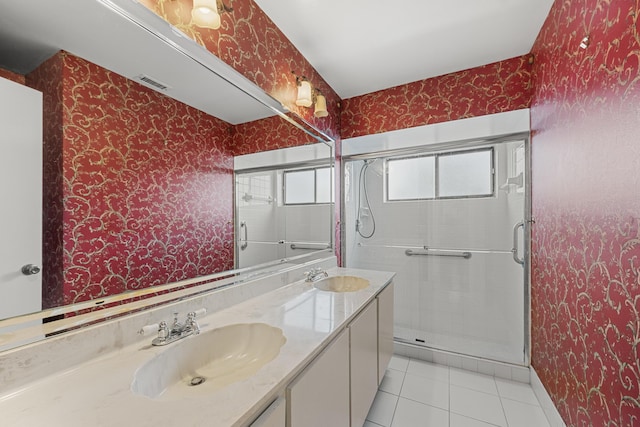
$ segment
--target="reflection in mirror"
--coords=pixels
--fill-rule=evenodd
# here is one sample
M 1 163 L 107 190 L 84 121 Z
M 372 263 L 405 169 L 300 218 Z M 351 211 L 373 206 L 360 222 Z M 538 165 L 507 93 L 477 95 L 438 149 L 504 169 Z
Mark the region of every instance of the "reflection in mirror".
M 322 135 L 314 135 L 307 124 L 296 127 L 294 117 L 286 114 L 278 103 L 192 41 L 181 36 L 157 16 L 135 2 L 118 2 L 128 9 L 107 9 L 103 0 L 32 1 L 12 2 L 2 0 L 3 13 L 0 17 L 0 67 L 25 75 L 23 84 L 43 92 L 44 109 L 42 278 L 43 312 L 0 321 L 0 335 L 28 320 L 36 324 L 103 306 L 118 305 L 147 296 L 161 295 L 164 302 L 188 296 L 187 288 L 212 279 L 229 285 L 238 274 L 251 272 L 251 268 L 233 272 L 234 266 L 250 267 L 253 263 L 235 260 L 234 214 L 234 155 L 330 140 Z M 312 227 L 325 227 L 324 238 L 298 239 L 324 248 L 332 244 L 332 208 L 327 208 L 326 218 Z M 121 307 L 120 314 L 147 306 L 139 301 Z M 331 146 L 323 145 L 324 163 L 331 164 Z M 83 16 L 73 25 L 59 27 L 70 16 Z M 279 264 L 291 254 L 272 258 Z M 100 321 L 100 315 L 90 315 L 89 322 Z M 198 286 L 200 293 L 216 285 Z M 58 332 L 53 325 L 46 333 Z M 3 298 L 22 298 L 14 294 Z
M 236 267 L 240 268 L 321 250 L 331 248 L 331 233 L 325 232 L 331 229 L 333 206 L 333 171 L 329 146 L 320 143 L 316 144 L 239 156 L 234 159 L 235 170 L 236 214 Z

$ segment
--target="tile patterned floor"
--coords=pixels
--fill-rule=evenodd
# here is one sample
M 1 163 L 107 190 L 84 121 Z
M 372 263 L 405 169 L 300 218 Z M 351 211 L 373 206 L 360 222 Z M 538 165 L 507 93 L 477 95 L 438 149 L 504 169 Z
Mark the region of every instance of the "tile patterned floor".
M 394 355 L 369 413 L 364 427 L 412 427 L 416 426 L 443 427 L 548 427 L 550 426 L 530 385 L 502 379 L 400 356 Z

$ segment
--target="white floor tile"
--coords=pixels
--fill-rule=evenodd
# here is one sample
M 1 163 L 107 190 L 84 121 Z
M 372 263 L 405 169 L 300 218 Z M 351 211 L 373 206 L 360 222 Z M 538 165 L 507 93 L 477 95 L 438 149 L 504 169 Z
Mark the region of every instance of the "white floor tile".
M 380 391 L 379 390 L 367 416 L 367 420 L 385 427 L 390 427 L 391 425 L 398 400 L 398 396 Z
M 449 426 L 449 415 L 448 411 L 427 405 L 407 399 L 400 398 L 397 407 L 395 415 L 393 420 L 392 427 L 412 427 L 435 426 Z
M 430 362 L 427 362 L 411 359 L 408 364 L 407 373 L 446 382 L 450 381 L 449 380 L 449 367 L 435 364 Z
M 405 376 L 405 372 L 392 369 L 387 369 L 384 376 L 379 388 L 382 391 L 396 395 L 400 395 L 401 390 Z
M 409 358 L 407 358 L 403 356 L 393 355 L 390 362 L 388 366 L 388 368 L 405 372 L 409 363 Z
M 405 377 L 400 396 L 409 399 L 425 404 L 437 407 L 442 409 L 449 410 L 449 383 L 407 373 Z
M 453 413 L 450 413 L 450 422 L 449 427 L 495 427 L 495 425 L 486 423 L 482 421 L 477 420 Z
M 498 395 L 498 391 L 496 387 L 496 381 L 493 377 L 477 373 L 452 368 L 450 371 L 450 382 L 451 384 L 491 394 Z
M 499 379 L 495 380 L 499 394 L 503 398 L 513 400 L 533 405 L 540 406 L 540 405 L 530 385 L 528 384 L 518 382 Z
M 519 367 L 518 377 L 511 380 L 499 378 L 449 366 L 445 366 L 409 357 L 394 355 L 377 394 L 364 427 L 404 427 L 423 426 L 446 427 L 550 427 L 530 385 L 521 382 L 528 374 L 528 370 Z M 489 370 L 489 362 L 478 363 L 472 358 L 460 358 L 463 368 L 476 368 L 485 372 Z M 490 369 L 496 373 L 493 364 Z M 515 368 L 511 367 L 512 376 Z
M 509 426 L 528 427 L 549 427 L 549 424 L 543 411 L 540 406 L 531 405 L 524 403 L 506 399 L 503 399 L 502 402 Z
M 496 425 L 506 427 L 506 421 L 500 400 L 498 396 L 477 391 L 454 385 L 450 385 L 450 410 L 455 413 Z

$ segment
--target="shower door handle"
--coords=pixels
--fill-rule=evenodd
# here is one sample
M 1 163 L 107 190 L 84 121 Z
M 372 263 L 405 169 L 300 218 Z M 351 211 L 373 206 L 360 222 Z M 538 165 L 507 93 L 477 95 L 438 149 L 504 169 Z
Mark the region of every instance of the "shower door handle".
M 518 250 L 519 244 L 518 229 L 521 228 L 524 230 L 525 221 L 520 221 L 514 226 L 513 231 L 513 246 L 511 251 L 515 262 L 521 265 L 524 265 L 525 259 L 519 257 Z
M 241 250 L 245 250 L 247 248 L 248 244 L 248 232 L 247 225 L 245 221 L 242 221 L 240 224 L 240 228 L 243 229 L 244 229 L 244 241 L 241 243 L 240 248 Z

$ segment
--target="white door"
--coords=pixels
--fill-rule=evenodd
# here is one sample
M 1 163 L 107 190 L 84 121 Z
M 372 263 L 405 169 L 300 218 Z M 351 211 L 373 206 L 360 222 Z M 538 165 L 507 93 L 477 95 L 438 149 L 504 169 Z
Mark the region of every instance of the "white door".
M 42 256 L 41 252 L 42 226 L 42 96 L 40 92 L 0 77 L 0 319 L 6 318 L 41 310 L 41 280 Z M 33 266 L 30 271 L 22 271 L 24 266 Z

